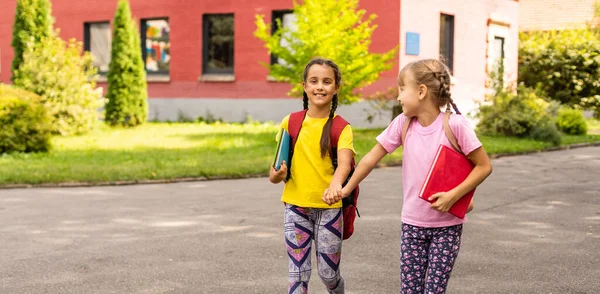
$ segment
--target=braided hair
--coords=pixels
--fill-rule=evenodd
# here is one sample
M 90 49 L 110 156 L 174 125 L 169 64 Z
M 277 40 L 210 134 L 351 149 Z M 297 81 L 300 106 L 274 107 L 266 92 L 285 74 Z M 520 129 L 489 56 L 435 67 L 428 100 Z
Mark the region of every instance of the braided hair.
M 461 114 L 451 96 L 450 90 L 451 82 L 449 69 L 445 64 L 438 60 L 434 59 L 423 59 L 407 64 L 401 71 L 398 78 L 399 85 L 402 85 L 403 77 L 409 72 L 413 73 L 414 81 L 418 84 L 422 84 L 427 86 L 429 92 L 440 107 L 446 106 L 446 111 L 451 113 L 451 106 L 457 114 Z
M 337 93 L 333 95 L 331 103 L 331 107 L 328 119 L 323 128 L 320 142 L 320 146 L 321 156 L 324 158 L 327 154 L 331 148 L 330 137 L 331 128 L 333 123 L 333 119 L 338 105 L 338 95 Z M 338 66 L 332 61 L 328 59 L 318 57 L 312 59 L 305 67 L 303 75 L 303 81 L 307 82 L 308 72 L 311 67 L 316 64 L 329 67 L 333 70 L 335 79 L 335 86 L 338 87 L 341 85 L 341 73 Z M 307 93 L 303 90 L 303 109 L 308 111 L 309 105 L 309 101 Z

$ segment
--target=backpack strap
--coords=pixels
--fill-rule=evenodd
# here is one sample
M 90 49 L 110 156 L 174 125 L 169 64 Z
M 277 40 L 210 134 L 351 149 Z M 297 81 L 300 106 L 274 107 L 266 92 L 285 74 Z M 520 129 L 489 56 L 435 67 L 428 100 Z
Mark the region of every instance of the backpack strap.
M 296 143 L 301 129 L 302 128 L 302 124 L 306 116 L 307 110 L 304 110 L 296 112 L 290 114 L 288 122 L 288 132 L 291 138 L 291 144 L 288 157 L 290 162 L 287 162 L 288 169 L 286 177 L 284 181 L 287 182 L 291 175 L 291 163 L 295 148 Z
M 330 133 L 330 155 L 334 169 L 337 169 L 338 163 L 337 152 L 337 148 L 340 136 L 343 130 L 349 123 L 344 119 L 338 115 L 333 118 L 333 121 Z
M 450 142 L 454 150 L 458 152 L 463 155 L 466 155 L 462 151 L 461 147 L 458 143 L 457 139 L 453 133 L 449 123 L 450 115 L 451 117 L 451 112 L 445 112 L 443 120 L 443 125 L 446 136 Z M 403 126 L 402 133 L 402 145 L 404 146 L 408 129 L 414 117 L 406 117 L 405 122 Z
M 462 151 L 462 149 L 459 144 L 457 140 L 450 127 L 449 121 L 451 114 L 451 112 L 447 111 L 444 115 L 444 123 L 443 121 L 444 129 L 445 133 L 451 144 L 454 149 L 458 152 L 464 156 L 466 156 Z
M 292 139 L 291 146 L 290 150 L 293 150 L 301 129 L 302 128 L 302 124 L 305 118 L 307 111 L 308 110 L 303 110 L 297 112 L 291 113 L 288 122 L 288 132 L 290 135 Z
M 401 137 L 402 141 L 402 145 L 404 146 L 407 134 L 408 129 L 411 123 L 412 123 L 413 117 L 406 117 L 405 115 L 405 121 L 402 130 L 402 135 Z

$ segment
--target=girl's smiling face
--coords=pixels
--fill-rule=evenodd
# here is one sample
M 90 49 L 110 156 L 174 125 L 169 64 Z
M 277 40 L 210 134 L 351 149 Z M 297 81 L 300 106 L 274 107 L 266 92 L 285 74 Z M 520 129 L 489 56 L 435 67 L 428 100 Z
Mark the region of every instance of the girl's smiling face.
M 330 107 L 331 102 L 339 87 L 336 83 L 335 74 L 333 69 L 326 65 L 314 64 L 309 68 L 306 80 L 303 83 L 303 87 L 308 97 L 310 105 L 317 108 L 323 108 Z

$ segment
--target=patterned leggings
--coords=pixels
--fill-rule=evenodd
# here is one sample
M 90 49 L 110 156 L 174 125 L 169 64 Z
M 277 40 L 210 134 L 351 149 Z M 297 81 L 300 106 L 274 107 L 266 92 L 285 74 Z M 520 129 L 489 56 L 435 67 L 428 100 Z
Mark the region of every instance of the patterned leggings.
M 445 293 L 452 269 L 460 247 L 462 231 L 462 225 L 436 228 L 426 228 L 403 224 L 402 228 L 401 249 L 401 293 L 405 294 L 428 293 Z
M 307 293 L 311 270 L 311 248 L 313 239 L 316 247 L 316 257 L 319 276 L 327 288 L 329 293 L 344 293 L 344 282 L 339 270 L 341 255 L 343 225 L 341 208 L 333 209 L 303 208 L 286 203 L 284 218 L 284 227 L 285 239 L 289 260 L 289 283 L 288 294 Z

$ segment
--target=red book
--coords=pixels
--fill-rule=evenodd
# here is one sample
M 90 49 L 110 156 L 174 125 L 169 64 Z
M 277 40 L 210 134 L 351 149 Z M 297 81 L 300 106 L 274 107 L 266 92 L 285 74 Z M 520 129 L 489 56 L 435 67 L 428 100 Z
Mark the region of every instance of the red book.
M 471 161 L 463 155 L 457 152 L 451 148 L 444 145 L 440 145 L 430 169 L 419 194 L 420 198 L 431 203 L 436 202 L 427 199 L 434 194 L 440 192 L 446 192 L 456 187 L 466 179 L 474 167 Z M 450 209 L 449 212 L 459 218 L 463 219 L 476 189 L 474 189 L 461 197 Z

